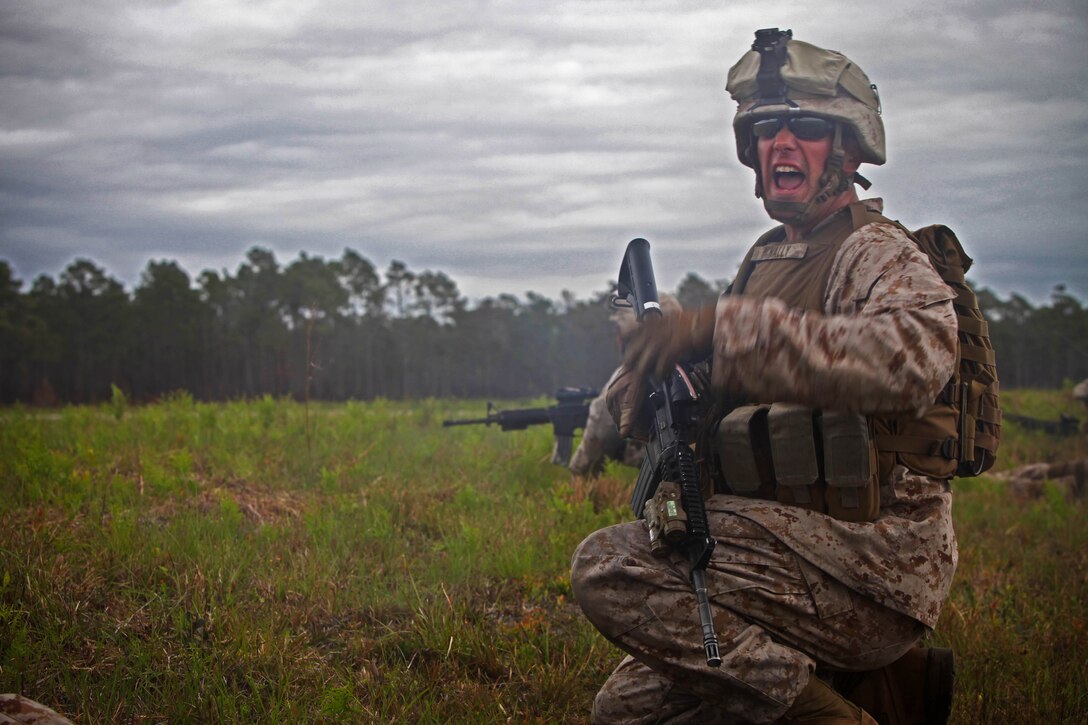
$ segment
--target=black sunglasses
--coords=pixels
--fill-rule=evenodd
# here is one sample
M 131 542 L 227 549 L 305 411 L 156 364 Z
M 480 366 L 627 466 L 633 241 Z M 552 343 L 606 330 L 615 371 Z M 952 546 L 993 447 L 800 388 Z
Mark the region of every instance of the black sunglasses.
M 799 139 L 811 141 L 820 139 L 830 135 L 834 128 L 834 122 L 824 118 L 814 116 L 802 115 L 795 116 L 791 115 L 761 119 L 752 124 L 752 135 L 758 138 L 772 138 L 781 130 L 784 125 L 788 125 L 791 133 Z

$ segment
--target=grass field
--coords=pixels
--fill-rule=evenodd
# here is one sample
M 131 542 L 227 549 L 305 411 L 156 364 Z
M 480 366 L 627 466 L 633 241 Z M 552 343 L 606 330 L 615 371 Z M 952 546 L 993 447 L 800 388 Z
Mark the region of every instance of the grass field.
M 564 469 L 550 465 L 551 431 L 544 427 L 505 434 L 491 427 L 442 429 L 442 418 L 482 414 L 483 404 L 467 401 L 378 402 L 312 406 L 270 399 L 224 404 L 198 404 L 183 394 L 150 407 L 128 407 L 120 397 L 111 405 L 33 411 L 19 408 L 0 410 L 0 692 L 22 692 L 81 722 L 587 722 L 591 700 L 619 656 L 584 620 L 571 598 L 567 566 L 575 545 L 593 529 L 623 519 L 634 470 L 615 465 L 591 485 L 573 483 Z M 1088 538 L 1084 500 L 1071 500 L 1052 485 L 1039 500 L 1015 500 L 1003 482 L 984 477 L 954 483 L 961 568 L 933 642 L 956 649 L 958 673 L 954 723 L 1079 723 L 1088 720 Z M 1000 469 L 1040 459 L 1085 456 L 1084 437 L 1052 439 L 1007 425 Z M 1006 409 L 1050 419 L 1062 412 L 1085 416 L 1064 391 L 1011 391 L 1003 394 Z

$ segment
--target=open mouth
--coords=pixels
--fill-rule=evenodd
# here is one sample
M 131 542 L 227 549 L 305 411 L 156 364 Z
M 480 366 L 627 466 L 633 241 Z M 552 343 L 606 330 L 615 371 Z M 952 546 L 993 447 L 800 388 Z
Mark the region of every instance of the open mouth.
M 775 187 L 784 191 L 792 191 L 801 187 L 806 179 L 805 175 L 798 167 L 787 164 L 781 164 L 774 167 L 773 175 Z

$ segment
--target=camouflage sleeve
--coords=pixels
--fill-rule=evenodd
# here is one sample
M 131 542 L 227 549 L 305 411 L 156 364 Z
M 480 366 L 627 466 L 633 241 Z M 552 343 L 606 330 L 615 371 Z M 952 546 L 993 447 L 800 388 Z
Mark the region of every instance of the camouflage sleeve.
M 906 235 L 890 224 L 869 224 L 854 232 L 842 245 L 831 271 L 823 314 L 788 307 L 779 299 L 723 296 L 718 303 L 714 343 L 713 383 L 719 389 L 742 394 L 754 400 L 794 402 L 817 408 L 831 408 L 867 414 L 924 411 L 952 374 L 956 359 L 956 319 L 952 304 L 953 294 L 924 255 Z
M 581 442 L 572 456 L 568 468 L 573 474 L 584 476 L 594 476 L 600 474 L 604 467 L 606 458 L 612 453 L 623 448 L 624 443 L 608 410 L 605 393 L 621 369 L 617 369 L 603 387 L 600 395 L 591 401 Z

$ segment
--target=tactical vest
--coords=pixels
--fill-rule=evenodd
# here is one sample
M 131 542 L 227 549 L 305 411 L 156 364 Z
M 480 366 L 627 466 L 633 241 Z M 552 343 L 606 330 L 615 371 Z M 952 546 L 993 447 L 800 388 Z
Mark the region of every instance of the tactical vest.
M 823 511 L 843 520 L 871 521 L 879 511 L 879 484 L 897 463 L 918 474 L 939 478 L 977 474 L 993 465 L 1000 434 L 996 371 L 986 323 L 963 276 L 971 262 L 951 231 L 938 225 L 913 232 L 858 203 L 833 215 L 801 243 L 787 243 L 783 226 L 764 233 L 745 257 L 729 293 L 778 298 L 792 307 L 822 312 L 832 265 L 844 241 L 858 228 L 877 221 L 897 225 L 925 252 L 943 278 L 957 293 L 955 304 L 959 325 L 959 352 L 956 372 L 923 416 L 865 417 L 780 404 L 745 406 L 732 410 L 714 429 L 713 442 L 721 467 L 718 480 L 732 493 L 781 501 Z

